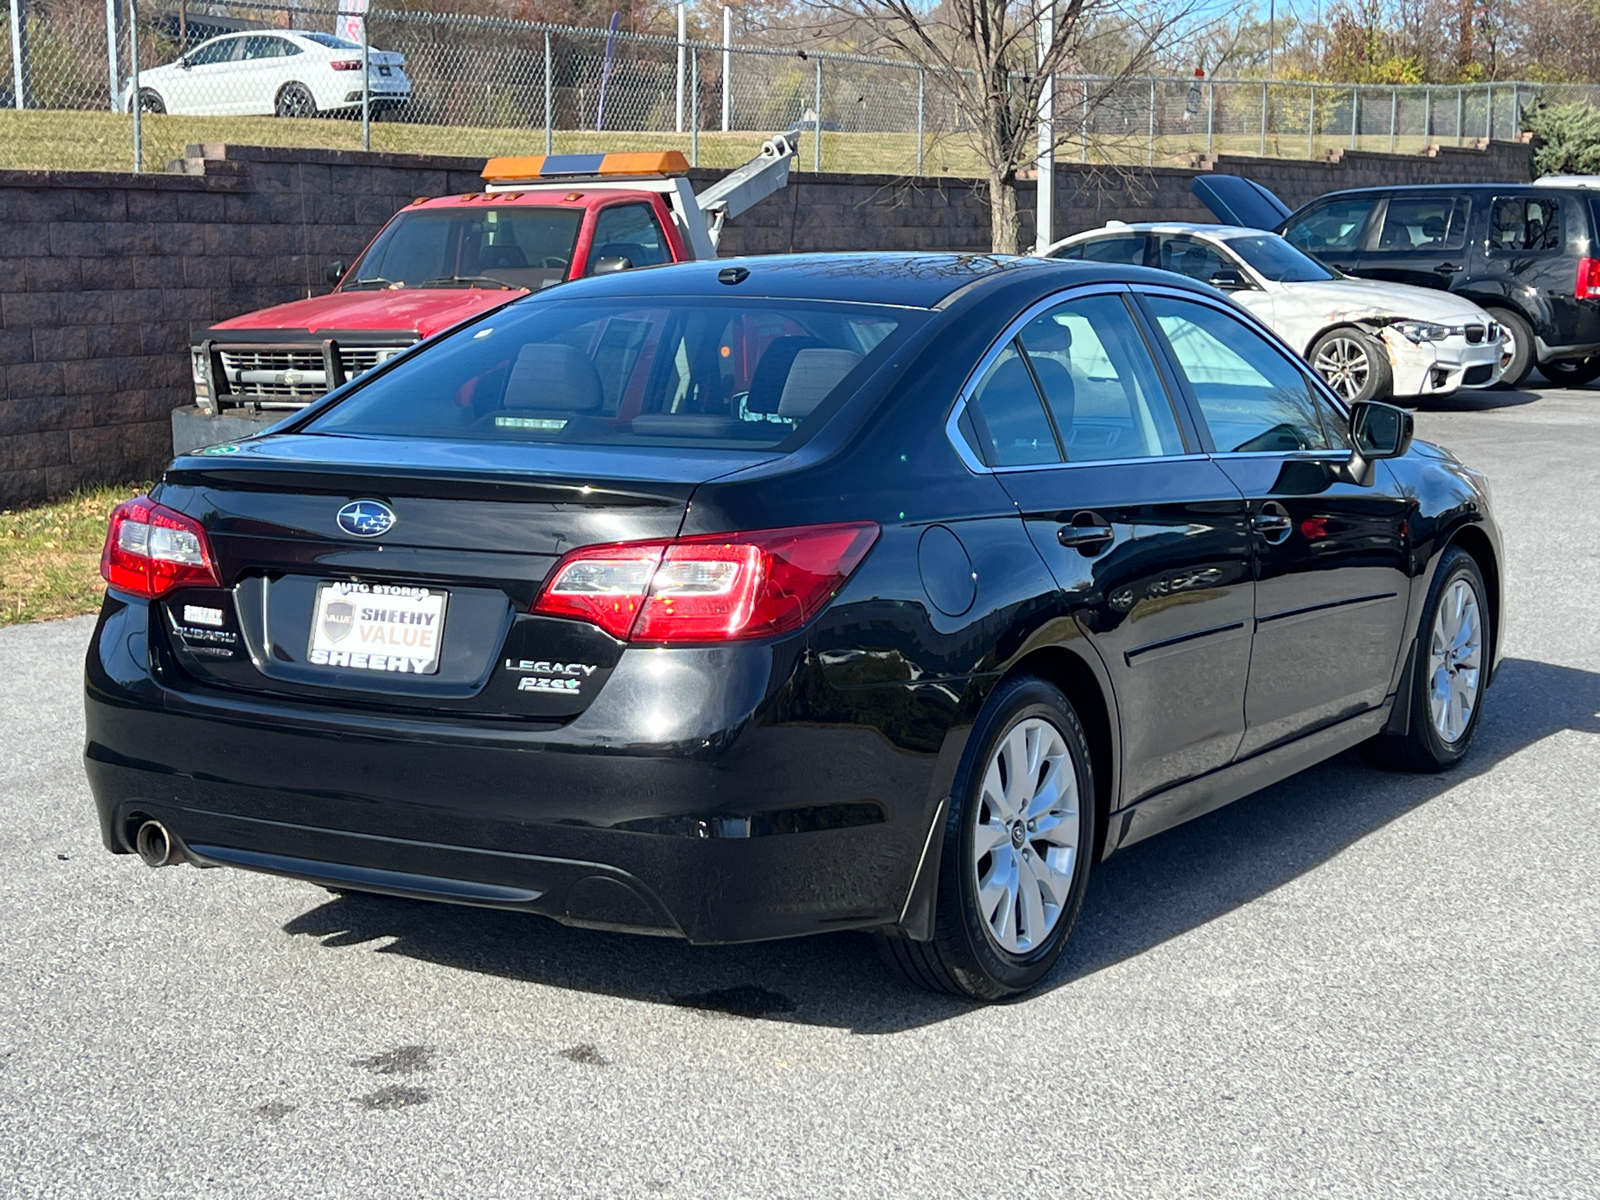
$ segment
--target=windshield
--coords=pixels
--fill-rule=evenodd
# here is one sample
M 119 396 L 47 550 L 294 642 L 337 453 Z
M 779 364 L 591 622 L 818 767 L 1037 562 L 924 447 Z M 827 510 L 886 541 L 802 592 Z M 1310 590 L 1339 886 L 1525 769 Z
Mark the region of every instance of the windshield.
M 1225 244 L 1257 272 L 1270 281 L 1282 283 L 1324 281 L 1333 280 L 1339 276 L 1300 251 L 1279 235 L 1263 235 L 1229 238 Z
M 772 447 L 815 429 L 926 314 L 898 308 L 825 302 L 628 298 L 515 304 L 432 344 L 307 424 L 307 433 L 623 446 Z
M 352 270 L 341 290 L 395 286 L 505 286 L 535 290 L 563 281 L 568 272 L 582 218 L 582 210 L 539 207 L 482 207 L 475 205 L 403 213 L 390 222 Z

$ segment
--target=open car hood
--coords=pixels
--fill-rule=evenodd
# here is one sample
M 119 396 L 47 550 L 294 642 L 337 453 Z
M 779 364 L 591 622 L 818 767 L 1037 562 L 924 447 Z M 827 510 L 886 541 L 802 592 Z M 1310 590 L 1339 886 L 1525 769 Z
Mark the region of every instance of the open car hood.
M 1191 180 L 1191 191 L 1222 223 L 1276 232 L 1292 211 L 1270 191 L 1252 180 L 1225 174 L 1201 174 Z

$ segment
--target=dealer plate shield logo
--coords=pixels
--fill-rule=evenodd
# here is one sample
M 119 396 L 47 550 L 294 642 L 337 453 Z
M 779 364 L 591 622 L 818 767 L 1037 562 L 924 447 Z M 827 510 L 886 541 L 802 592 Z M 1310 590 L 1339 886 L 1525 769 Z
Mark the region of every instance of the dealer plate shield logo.
M 326 581 L 319 584 L 316 595 L 307 660 L 312 666 L 391 674 L 436 674 L 439 668 L 448 597 L 447 591 L 421 586 L 364 583 L 355 581 Z
M 376 500 L 364 499 L 345 504 L 336 515 L 336 520 L 341 529 L 354 536 L 368 538 L 381 536 L 392 528 L 397 520 L 395 513 L 385 504 Z

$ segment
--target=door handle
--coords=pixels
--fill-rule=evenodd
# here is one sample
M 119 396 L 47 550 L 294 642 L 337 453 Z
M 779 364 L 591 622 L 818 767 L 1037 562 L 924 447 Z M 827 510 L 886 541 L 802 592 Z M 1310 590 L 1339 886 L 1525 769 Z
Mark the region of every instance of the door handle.
M 1265 540 L 1271 544 L 1277 544 L 1286 539 L 1292 531 L 1293 522 L 1286 512 L 1268 510 L 1256 514 L 1251 521 L 1252 529 L 1263 536 Z
M 1448 263 L 1441 263 L 1433 269 L 1435 273 L 1443 275 L 1459 273 L 1463 268 L 1460 264 Z
M 1075 523 L 1059 527 L 1057 535 L 1058 541 L 1064 547 L 1077 549 L 1081 552 L 1092 554 L 1105 549 L 1115 538 L 1113 527 L 1096 518 L 1091 518 L 1090 523 Z

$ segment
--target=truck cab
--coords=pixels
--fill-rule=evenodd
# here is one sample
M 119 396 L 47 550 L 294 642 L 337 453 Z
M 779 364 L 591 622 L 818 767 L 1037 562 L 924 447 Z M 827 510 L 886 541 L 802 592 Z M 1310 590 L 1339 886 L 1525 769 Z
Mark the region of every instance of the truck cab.
M 190 350 L 197 411 L 177 440 L 196 445 L 240 434 L 234 427 L 210 437 L 204 417 L 242 417 L 265 424 L 307 404 L 417 342 L 526 294 L 590 275 L 714 257 L 723 221 L 786 184 L 793 147 L 787 134 L 769 140 L 755 159 L 698 195 L 690 187 L 684 155 L 671 152 L 495 158 L 482 169 L 487 187 L 480 193 L 416 200 L 389 220 L 353 264 L 329 264 L 332 293 L 283 304 L 216 323 L 197 335 Z

